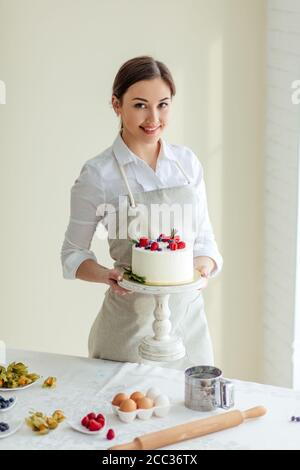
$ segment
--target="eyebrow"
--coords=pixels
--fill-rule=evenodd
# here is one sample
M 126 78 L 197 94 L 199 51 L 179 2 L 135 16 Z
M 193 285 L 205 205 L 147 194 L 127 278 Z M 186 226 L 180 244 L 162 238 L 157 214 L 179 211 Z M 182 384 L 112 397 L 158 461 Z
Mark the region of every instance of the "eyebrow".
M 146 102 L 147 102 L 149 101 L 143 98 L 135 97 L 137 98 L 133 98 L 132 101 L 134 100 L 138 100 Z M 165 97 L 167 98 L 164 98 L 158 101 L 160 101 L 160 102 L 171 98 L 169 97 Z

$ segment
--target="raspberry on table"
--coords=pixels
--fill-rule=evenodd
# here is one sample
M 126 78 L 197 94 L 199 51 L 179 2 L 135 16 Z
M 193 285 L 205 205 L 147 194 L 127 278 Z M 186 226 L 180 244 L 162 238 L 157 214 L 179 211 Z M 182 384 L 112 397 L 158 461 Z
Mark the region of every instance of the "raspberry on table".
M 108 440 L 111 440 L 115 438 L 115 433 L 113 429 L 109 429 L 107 433 L 107 436 L 106 436 Z

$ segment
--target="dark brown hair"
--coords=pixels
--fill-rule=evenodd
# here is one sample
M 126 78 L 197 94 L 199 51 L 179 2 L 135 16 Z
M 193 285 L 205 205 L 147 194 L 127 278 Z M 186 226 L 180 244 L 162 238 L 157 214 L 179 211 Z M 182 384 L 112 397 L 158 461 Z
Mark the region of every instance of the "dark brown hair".
M 171 92 L 171 97 L 175 96 L 176 92 L 176 89 L 174 81 L 170 72 L 166 65 L 150 56 L 138 56 L 127 61 L 121 66 L 113 82 L 112 93 L 119 99 L 121 106 L 123 97 L 129 87 L 135 83 L 142 80 L 149 80 L 160 77 L 168 84 Z M 123 128 L 123 124 L 121 120 L 121 129 Z

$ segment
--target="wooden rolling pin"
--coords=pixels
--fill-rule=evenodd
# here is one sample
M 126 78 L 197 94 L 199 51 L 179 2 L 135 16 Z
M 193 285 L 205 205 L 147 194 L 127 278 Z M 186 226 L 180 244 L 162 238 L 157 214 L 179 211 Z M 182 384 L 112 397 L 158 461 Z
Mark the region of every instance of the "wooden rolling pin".
M 159 431 L 143 435 L 126 444 L 117 445 L 108 449 L 109 450 L 150 450 L 159 448 L 186 440 L 216 432 L 240 425 L 245 419 L 256 418 L 265 415 L 267 411 L 264 407 L 259 406 L 247 410 L 243 412 L 236 410 L 207 418 L 194 421 Z

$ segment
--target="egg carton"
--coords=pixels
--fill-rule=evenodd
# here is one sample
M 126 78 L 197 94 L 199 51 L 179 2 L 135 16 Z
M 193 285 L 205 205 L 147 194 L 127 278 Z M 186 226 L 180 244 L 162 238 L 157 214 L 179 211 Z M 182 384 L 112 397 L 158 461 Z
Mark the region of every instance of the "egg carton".
M 169 412 L 171 405 L 161 406 L 155 406 L 151 408 L 147 409 L 138 409 L 131 412 L 125 412 L 120 410 L 118 406 L 112 405 L 113 413 L 118 416 L 121 421 L 125 423 L 131 423 L 137 418 L 144 420 L 150 419 L 153 415 L 157 417 L 165 417 Z

